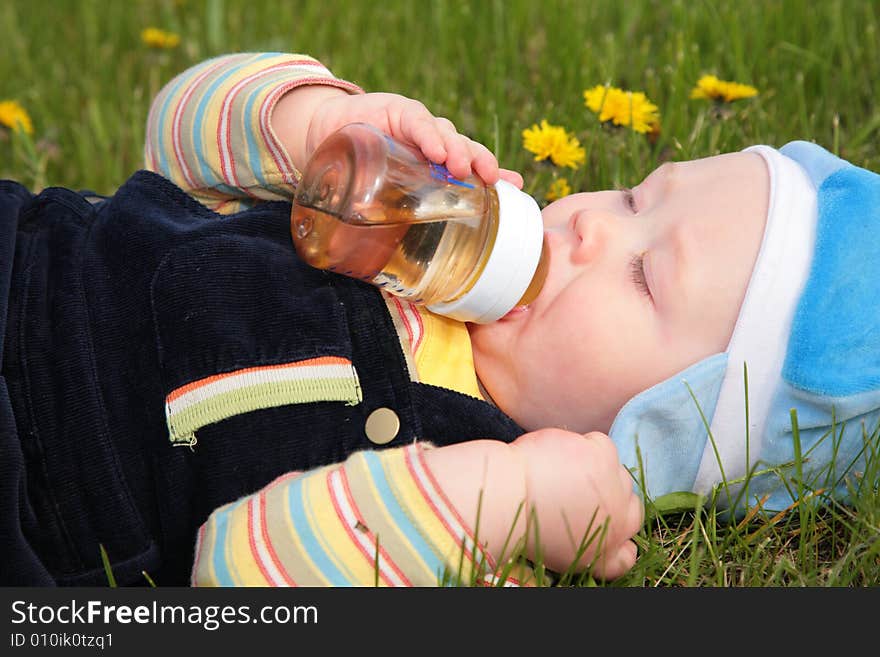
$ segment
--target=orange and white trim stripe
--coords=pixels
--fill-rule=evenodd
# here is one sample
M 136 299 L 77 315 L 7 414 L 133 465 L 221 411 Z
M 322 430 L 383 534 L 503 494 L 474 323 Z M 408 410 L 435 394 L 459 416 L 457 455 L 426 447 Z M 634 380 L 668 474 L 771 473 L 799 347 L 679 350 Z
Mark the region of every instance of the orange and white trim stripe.
M 362 402 L 362 392 L 356 371 L 349 359 L 338 357 L 321 357 L 282 364 L 252 367 L 199 379 L 172 391 L 167 395 L 165 404 L 167 425 L 172 443 L 194 445 L 196 429 L 233 416 L 259 409 L 319 401 L 341 401 L 350 406 Z

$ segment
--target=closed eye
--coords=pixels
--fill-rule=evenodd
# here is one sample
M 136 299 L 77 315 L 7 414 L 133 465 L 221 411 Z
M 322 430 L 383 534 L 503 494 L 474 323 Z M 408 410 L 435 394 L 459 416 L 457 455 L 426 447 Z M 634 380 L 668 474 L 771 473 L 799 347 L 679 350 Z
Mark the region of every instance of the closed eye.
M 643 294 L 652 298 L 651 292 L 647 280 L 644 268 L 644 252 L 632 257 L 630 264 L 630 270 L 631 278 L 637 289 Z
M 631 188 L 622 188 L 620 191 L 622 195 L 624 205 L 634 214 L 638 214 L 638 210 L 633 192 Z

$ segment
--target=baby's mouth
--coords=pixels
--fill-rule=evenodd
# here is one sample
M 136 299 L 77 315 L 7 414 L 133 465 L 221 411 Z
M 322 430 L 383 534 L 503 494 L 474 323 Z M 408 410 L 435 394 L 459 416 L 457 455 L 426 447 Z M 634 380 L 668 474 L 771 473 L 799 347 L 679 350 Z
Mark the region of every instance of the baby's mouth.
M 530 309 L 530 304 L 526 305 L 520 305 L 516 306 L 503 316 L 501 317 L 499 321 L 506 321 L 528 312 Z

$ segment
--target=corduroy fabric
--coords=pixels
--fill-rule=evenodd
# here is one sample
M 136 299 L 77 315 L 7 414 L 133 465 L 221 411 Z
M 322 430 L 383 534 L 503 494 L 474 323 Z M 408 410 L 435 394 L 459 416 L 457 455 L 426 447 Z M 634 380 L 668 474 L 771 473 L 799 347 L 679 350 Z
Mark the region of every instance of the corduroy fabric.
M 3 376 L 8 381 L 13 413 L 2 412 L 4 468 L 3 522 L 10 527 L 0 556 L 3 584 L 104 584 L 99 545 L 104 545 L 119 583 L 145 584 L 140 571 L 145 570 L 161 585 L 188 583 L 197 529 L 215 508 L 255 491 L 282 474 L 342 461 L 353 452 L 374 447 L 363 433 L 367 416 L 381 406 L 397 412 L 402 428 L 389 448 L 424 438 L 440 445 L 475 438 L 513 439 L 524 431 L 510 418 L 485 402 L 443 388 L 411 382 L 386 304 L 373 286 L 312 268 L 298 261 L 289 236 L 289 203 L 271 202 L 232 216 L 213 214 L 161 176 L 143 171 L 132 176 L 112 198 L 93 205 L 74 191 L 52 188 L 33 198 L 22 187 L 6 183 L 0 209 L 5 233 L 15 228 L 15 254 L 4 348 Z M 325 357 L 350 359 L 364 395 L 362 402 L 317 401 L 258 408 L 198 429 L 195 447 L 172 446 L 166 425 L 165 399 L 174 390 L 212 375 Z

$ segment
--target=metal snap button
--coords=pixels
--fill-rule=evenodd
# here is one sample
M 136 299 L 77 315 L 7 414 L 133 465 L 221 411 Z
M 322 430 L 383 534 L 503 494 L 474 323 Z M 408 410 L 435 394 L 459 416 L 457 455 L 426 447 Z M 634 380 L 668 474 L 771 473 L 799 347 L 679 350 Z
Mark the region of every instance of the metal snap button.
M 373 411 L 368 417 L 365 424 L 365 432 L 369 440 L 373 443 L 379 445 L 383 445 L 390 442 L 395 438 L 399 431 L 400 423 L 398 416 L 392 409 L 386 407 L 382 407 Z

